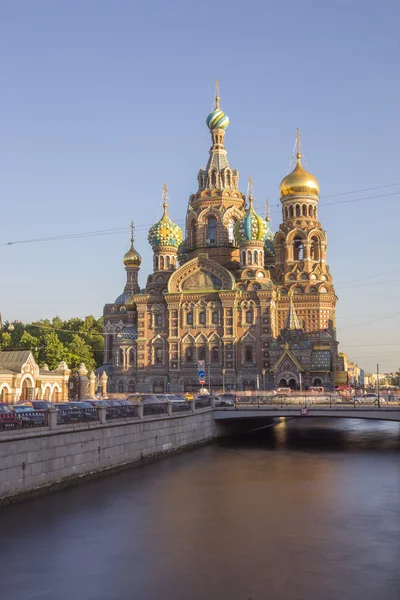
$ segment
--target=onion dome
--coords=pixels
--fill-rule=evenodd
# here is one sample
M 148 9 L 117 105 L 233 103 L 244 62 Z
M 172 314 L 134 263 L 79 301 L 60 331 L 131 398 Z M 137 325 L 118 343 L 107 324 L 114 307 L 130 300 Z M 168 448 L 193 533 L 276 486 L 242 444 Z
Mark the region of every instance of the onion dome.
M 220 108 L 220 99 L 218 93 L 218 79 L 216 83 L 215 108 L 208 116 L 206 120 L 207 125 L 210 130 L 217 129 L 221 129 L 226 130 L 230 122 L 228 117 Z
M 252 184 L 252 179 L 250 176 L 249 181 L 250 186 L 249 201 L 249 207 L 245 215 L 242 219 L 238 220 L 235 226 L 235 236 L 239 243 L 241 242 L 254 241 L 264 241 L 268 231 L 267 222 L 260 216 L 256 213 L 253 207 Z
M 167 209 L 168 205 L 166 201 L 167 195 L 167 189 L 165 184 L 164 186 L 164 201 L 163 205 L 164 211 L 162 218 L 154 225 L 150 229 L 148 235 L 148 240 L 154 251 L 160 247 L 165 246 L 178 248 L 182 241 L 183 237 L 181 228 L 170 219 L 167 213 Z
M 297 161 L 294 170 L 283 179 L 280 185 L 280 191 L 281 197 L 289 195 L 297 195 L 301 194 L 318 196 L 320 189 L 319 184 L 317 179 L 303 168 L 301 161 L 302 154 L 298 151 L 297 156 Z
M 140 255 L 137 251 L 134 246 L 134 225 L 132 220 L 131 225 L 131 245 L 129 249 L 125 254 L 123 258 L 123 262 L 126 267 L 140 267 L 142 259 Z

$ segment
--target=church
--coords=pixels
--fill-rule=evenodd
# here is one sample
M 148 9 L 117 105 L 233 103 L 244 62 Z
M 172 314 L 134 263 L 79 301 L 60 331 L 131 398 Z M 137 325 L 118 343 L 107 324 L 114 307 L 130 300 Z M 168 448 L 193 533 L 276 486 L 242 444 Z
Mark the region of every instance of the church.
M 336 336 L 335 309 L 337 300 L 330 271 L 326 261 L 327 237 L 318 216 L 319 182 L 303 167 L 299 130 L 297 136 L 297 154 L 294 169 L 280 182 L 280 200 L 282 207 L 282 222 L 276 234 L 272 232 L 267 206 L 265 215 L 256 214 L 251 177 L 247 197 L 239 189 L 239 173 L 229 163 L 224 140 L 230 118 L 222 111 L 217 87 L 214 109 L 206 120 L 212 140 L 207 166 L 198 173 L 198 189 L 189 198 L 184 232 L 168 217 L 168 192 L 164 185 L 163 217 L 149 229 L 148 239 L 153 251 L 153 271 L 148 277 L 145 289 L 140 289 L 138 279 L 141 257 L 134 244 L 133 226 L 130 248 L 123 258 L 126 274 L 126 283 L 123 293 L 104 307 L 104 367 L 109 377 L 109 391 L 118 393 L 139 392 L 172 393 L 198 390 L 203 378 L 206 387 L 215 392 L 225 390 L 261 390 L 287 386 L 297 390 L 319 385 L 333 390 L 340 365 Z

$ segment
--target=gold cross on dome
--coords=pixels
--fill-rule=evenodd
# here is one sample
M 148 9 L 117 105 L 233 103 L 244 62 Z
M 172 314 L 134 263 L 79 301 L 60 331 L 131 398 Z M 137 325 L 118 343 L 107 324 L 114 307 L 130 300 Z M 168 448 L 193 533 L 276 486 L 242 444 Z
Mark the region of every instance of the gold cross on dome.
M 167 185 L 168 184 L 164 183 L 163 188 L 163 198 L 165 203 L 168 197 L 168 190 Z

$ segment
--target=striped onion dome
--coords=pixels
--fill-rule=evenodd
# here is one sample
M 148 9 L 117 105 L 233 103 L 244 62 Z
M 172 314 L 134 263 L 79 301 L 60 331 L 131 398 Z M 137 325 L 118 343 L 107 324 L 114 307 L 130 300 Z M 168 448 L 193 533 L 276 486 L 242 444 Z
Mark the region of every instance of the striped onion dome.
M 264 241 L 268 232 L 268 224 L 263 218 L 256 213 L 253 207 L 253 198 L 251 194 L 249 197 L 249 207 L 245 215 L 242 219 L 238 220 L 235 226 L 235 236 L 239 243 L 241 242 L 254 241 Z
M 217 129 L 222 129 L 226 130 L 229 124 L 229 118 L 220 108 L 216 108 L 214 111 L 209 114 L 206 120 L 207 125 L 210 130 Z

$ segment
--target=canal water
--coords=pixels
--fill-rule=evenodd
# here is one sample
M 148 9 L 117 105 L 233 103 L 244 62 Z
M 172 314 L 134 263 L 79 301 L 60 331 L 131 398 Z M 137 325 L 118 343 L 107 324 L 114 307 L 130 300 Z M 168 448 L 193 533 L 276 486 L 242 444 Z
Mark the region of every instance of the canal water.
M 400 424 L 371 421 L 299 419 L 279 422 L 276 426 L 55 493 L 0 509 L 0 598 L 6 600 L 318 600 L 400 600 Z

